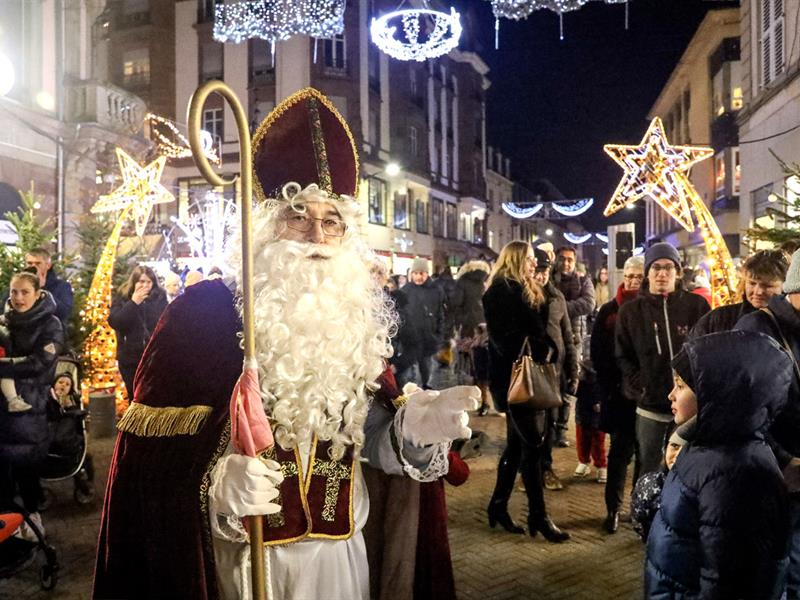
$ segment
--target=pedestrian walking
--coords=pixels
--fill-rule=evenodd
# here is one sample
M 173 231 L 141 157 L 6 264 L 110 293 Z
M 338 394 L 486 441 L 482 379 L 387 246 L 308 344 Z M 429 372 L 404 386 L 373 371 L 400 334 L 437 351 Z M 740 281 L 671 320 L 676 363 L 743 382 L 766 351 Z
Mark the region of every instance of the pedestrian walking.
M 779 466 L 765 439 L 768 424 L 785 403 L 793 375 L 792 361 L 776 342 L 765 335 L 741 331 L 717 333 L 688 342 L 672 362 L 675 373 L 670 399 L 675 421 L 679 426 L 697 415 L 695 435 L 681 451 L 663 486 L 660 506 L 648 535 L 644 593 L 650 599 L 683 597 L 764 600 L 783 598 L 789 533 L 789 500 Z
M 112 301 L 108 323 L 117 333 L 117 361 L 130 402 L 134 399 L 134 378 L 139 361 L 162 313 L 168 304 L 165 292 L 158 284 L 158 280 L 153 270 L 146 266 L 140 265 L 133 269 L 127 281 L 122 285 Z
M 490 277 L 490 286 L 483 298 L 490 343 L 490 389 L 497 409 L 502 412 L 508 411 L 507 396 L 513 362 L 517 359 L 526 338 L 530 344 L 534 360 L 543 363 L 555 345 L 547 334 L 548 316 L 546 298 L 542 289 L 534 279 L 536 261 L 533 250 L 527 242 L 513 240 L 502 249 Z M 510 533 L 524 533 L 524 529 L 514 522 L 508 512 L 508 503 L 518 471 L 521 471 L 529 506 L 528 527 L 531 537 L 540 531 L 548 541 L 558 543 L 569 539 L 569 535 L 559 529 L 547 515 L 541 477 L 540 444 L 547 431 L 538 430 L 532 421 L 515 420 L 509 412 L 507 419 L 507 444 L 499 461 L 496 485 L 488 507 L 489 524 L 493 527 L 498 523 Z M 543 426 L 547 427 L 547 419 L 542 419 Z
M 606 517 L 603 528 L 609 533 L 615 533 L 618 527 L 628 467 L 634 455 L 636 406 L 635 402 L 624 395 L 622 389 L 622 374 L 614 358 L 615 346 L 614 333 L 620 307 L 636 298 L 644 278 L 644 257 L 631 257 L 624 263 L 623 280 L 616 292 L 615 298 L 602 306 L 598 312 L 592 332 L 590 351 L 597 376 L 598 394 L 600 398 L 600 429 L 609 433 L 610 445 L 607 461 L 607 481 L 605 489 Z M 634 482 L 639 474 L 634 469 Z
M 637 472 L 639 476 L 657 469 L 661 461 L 662 445 L 668 427 L 672 419 L 668 398 L 672 385 L 670 362 L 680 349 L 691 327 L 711 308 L 703 298 L 685 291 L 677 284 L 681 273 L 680 258 L 676 249 L 668 243 L 657 243 L 647 250 L 645 256 L 645 284 L 640 290 L 637 298 L 620 307 L 615 330 L 615 355 L 623 376 L 622 391 L 625 398 L 636 402 L 636 450 Z
M 27 267 L 34 267 L 40 280 L 40 287 L 51 294 L 56 304 L 55 313 L 66 333 L 73 307 L 73 290 L 69 282 L 59 277 L 53 269 L 51 253 L 44 248 L 39 247 L 29 250 L 25 256 L 25 263 Z

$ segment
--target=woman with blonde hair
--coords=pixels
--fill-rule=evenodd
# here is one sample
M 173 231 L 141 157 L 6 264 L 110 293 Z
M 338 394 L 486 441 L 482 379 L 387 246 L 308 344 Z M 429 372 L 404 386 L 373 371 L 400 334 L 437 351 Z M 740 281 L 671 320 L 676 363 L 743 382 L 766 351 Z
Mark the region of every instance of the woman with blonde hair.
M 529 341 L 534 361 L 557 360 L 550 351 L 556 347 L 547 334 L 548 312 L 544 292 L 534 278 L 536 261 L 532 247 L 524 241 L 512 241 L 503 248 L 490 276 L 490 285 L 483 297 L 483 304 L 489 336 L 489 382 L 493 400 L 499 412 L 508 412 L 507 393 L 510 382 L 512 366 L 519 355 L 524 342 Z M 517 473 L 521 471 L 529 503 L 528 529 L 532 538 L 539 531 L 550 542 L 562 542 L 569 538 L 568 534 L 560 530 L 546 514 L 542 483 L 539 448 L 546 432 L 537 430 L 532 421 L 515 420 L 509 412 L 507 418 L 507 446 L 500 459 L 496 484 L 488 509 L 489 524 L 493 527 L 498 523 L 511 533 L 524 533 L 523 528 L 514 523 L 507 510 Z

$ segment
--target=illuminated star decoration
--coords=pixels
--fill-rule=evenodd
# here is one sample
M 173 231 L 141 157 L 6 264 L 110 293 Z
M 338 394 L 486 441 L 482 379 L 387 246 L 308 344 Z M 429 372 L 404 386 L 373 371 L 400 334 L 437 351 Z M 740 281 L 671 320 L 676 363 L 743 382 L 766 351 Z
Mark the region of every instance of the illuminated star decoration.
M 736 302 L 737 277 L 729 251 L 720 231 L 710 212 L 689 179 L 688 172 L 693 165 L 713 155 L 713 149 L 706 147 L 674 146 L 669 144 L 660 118 L 655 117 L 639 146 L 607 145 L 603 149 L 626 171 L 604 212 L 604 216 L 609 216 L 644 197 L 650 197 L 684 228 L 691 233 L 695 230 L 695 217 L 705 244 L 712 288 L 712 308 Z
M 635 146 L 607 144 L 603 149 L 624 169 L 625 173 L 603 214 L 608 216 L 644 197 L 650 196 L 679 223 L 689 232 L 694 231 L 695 227 L 690 210 L 690 197 L 694 189 L 688 181 L 685 176 L 693 165 L 713 155 L 713 149 L 705 147 L 673 146 L 668 143 L 661 119 L 656 116 L 651 123 L 640 145 Z
M 99 200 L 91 209 L 91 213 L 111 212 L 125 209 L 130 206 L 136 229 L 137 235 L 142 236 L 151 213 L 153 205 L 175 201 L 174 196 L 159 182 L 166 160 L 166 156 L 160 156 L 154 161 L 143 167 L 121 149 L 117 147 L 116 151 L 123 179 L 123 183 L 109 194 L 100 196 Z

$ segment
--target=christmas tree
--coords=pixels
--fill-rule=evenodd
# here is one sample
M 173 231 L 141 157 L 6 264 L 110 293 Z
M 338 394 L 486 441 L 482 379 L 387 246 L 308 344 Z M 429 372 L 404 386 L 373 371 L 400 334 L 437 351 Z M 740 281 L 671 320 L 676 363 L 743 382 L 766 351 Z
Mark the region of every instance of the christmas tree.
M 762 241 L 771 242 L 778 246 L 786 242 L 800 239 L 800 164 L 786 162 L 770 151 L 782 167 L 788 181 L 796 181 L 793 197 L 789 198 L 781 194 L 770 194 L 770 201 L 772 205 L 767 208 L 767 215 L 772 216 L 775 222 L 775 227 L 765 227 L 757 224 L 746 232 L 750 242 Z M 793 184 L 787 183 L 787 187 Z

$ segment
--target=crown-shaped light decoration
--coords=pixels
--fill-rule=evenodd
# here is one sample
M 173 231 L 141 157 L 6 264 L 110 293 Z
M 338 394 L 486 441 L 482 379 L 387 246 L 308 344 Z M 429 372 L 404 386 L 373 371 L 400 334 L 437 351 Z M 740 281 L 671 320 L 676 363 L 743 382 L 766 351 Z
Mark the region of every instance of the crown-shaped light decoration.
M 214 39 L 220 42 L 230 42 L 239 43 L 252 38 L 264 39 L 274 46 L 275 42 L 286 40 L 295 35 L 304 35 L 316 38 L 331 38 L 342 33 L 344 29 L 345 0 L 241 0 L 216 4 L 213 33 Z
M 161 175 L 166 161 L 166 156 L 159 156 L 156 160 L 145 166 L 140 165 L 122 149 L 117 147 L 116 151 L 123 179 L 123 183 L 109 194 L 100 196 L 99 200 L 91 208 L 92 213 L 112 212 L 126 209 L 130 207 L 135 224 L 137 235 L 143 235 L 154 204 L 173 202 L 176 198 L 160 182 Z
M 462 31 L 459 13 L 453 7 L 449 13 L 426 9 L 410 9 L 390 12 L 373 19 L 370 27 L 372 40 L 381 50 L 390 56 L 399 60 L 411 60 L 422 61 L 446 54 L 457 47 Z

